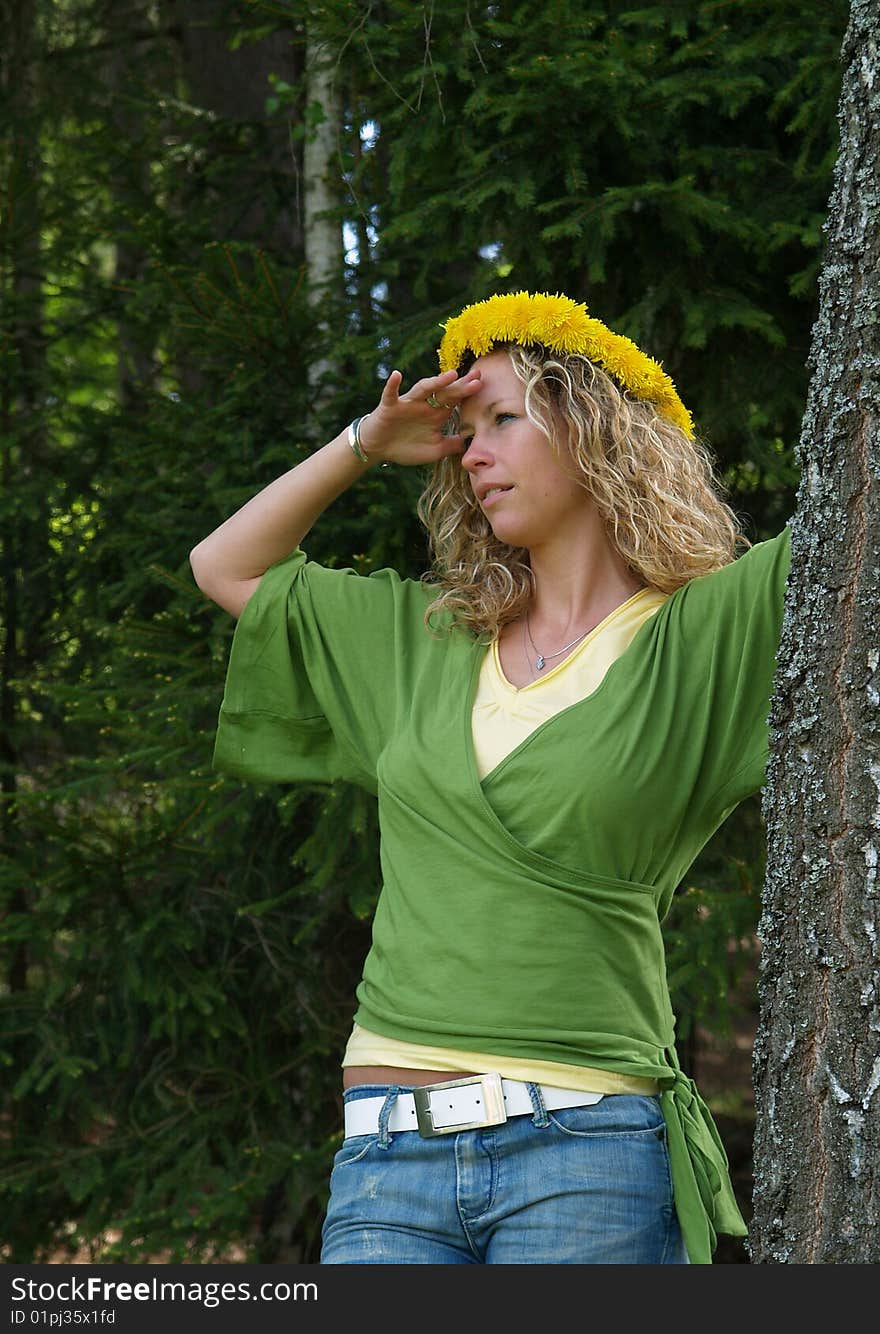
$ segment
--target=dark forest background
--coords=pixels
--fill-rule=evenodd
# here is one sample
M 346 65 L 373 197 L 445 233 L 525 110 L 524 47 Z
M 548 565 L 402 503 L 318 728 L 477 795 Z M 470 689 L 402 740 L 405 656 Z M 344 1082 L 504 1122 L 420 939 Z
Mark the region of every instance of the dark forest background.
M 435 370 L 440 321 L 489 293 L 525 288 L 569 293 L 665 363 L 716 457 L 719 477 L 754 542 L 778 533 L 795 506 L 794 448 L 803 414 L 824 220 L 837 144 L 838 55 L 849 12 L 845 0 L 628 3 L 569 0 L 286 3 L 282 0 L 0 0 L 0 527 L 0 785 L 0 1254 L 10 1259 L 316 1261 L 330 1162 L 341 1137 L 340 1063 L 379 884 L 374 800 L 347 785 L 252 789 L 212 774 L 209 757 L 233 622 L 201 596 L 189 573 L 188 550 L 244 500 L 375 403 L 383 373 L 400 366 L 408 383 Z M 752 1105 L 747 1048 L 764 850 L 758 797 L 742 804 L 690 870 L 668 920 L 669 973 L 684 1060 L 706 1089 L 732 1153 L 747 1213 Z M 428 561 L 415 509 L 420 470 L 374 469 L 321 519 L 306 543 L 311 559 L 365 571 L 387 565 L 417 577 Z M 316 171 L 328 195 L 315 215 Z

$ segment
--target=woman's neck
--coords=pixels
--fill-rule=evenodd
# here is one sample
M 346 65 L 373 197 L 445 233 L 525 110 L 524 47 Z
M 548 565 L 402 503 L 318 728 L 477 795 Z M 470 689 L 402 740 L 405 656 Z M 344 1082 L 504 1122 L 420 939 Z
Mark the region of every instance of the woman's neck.
M 645 586 L 601 534 L 577 555 L 544 549 L 529 552 L 535 590 L 528 609 L 529 624 L 533 634 L 537 631 L 549 641 L 565 642 L 574 635 L 587 631 Z

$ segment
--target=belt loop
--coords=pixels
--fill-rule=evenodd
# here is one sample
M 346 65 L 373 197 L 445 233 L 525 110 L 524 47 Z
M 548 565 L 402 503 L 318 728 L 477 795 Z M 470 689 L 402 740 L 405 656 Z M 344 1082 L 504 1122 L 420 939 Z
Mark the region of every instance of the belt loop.
M 400 1092 L 400 1086 L 393 1085 L 389 1088 L 379 1114 L 378 1127 L 378 1142 L 377 1147 L 381 1149 L 389 1149 L 392 1139 L 388 1128 L 388 1124 L 393 1106 Z
M 525 1081 L 534 1112 L 532 1120 L 534 1125 L 539 1128 L 546 1128 L 550 1123 L 540 1086 L 536 1083 Z

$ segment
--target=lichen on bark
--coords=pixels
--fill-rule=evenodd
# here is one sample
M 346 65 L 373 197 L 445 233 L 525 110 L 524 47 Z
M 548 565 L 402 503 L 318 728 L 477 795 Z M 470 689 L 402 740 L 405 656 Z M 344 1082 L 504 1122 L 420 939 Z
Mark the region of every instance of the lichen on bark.
M 880 993 L 878 978 L 877 852 L 880 847 L 880 727 L 877 626 L 880 603 L 880 194 L 880 9 L 876 0 L 853 0 L 842 56 L 844 75 L 839 107 L 840 145 L 825 230 L 826 246 L 810 360 L 812 377 L 798 451 L 801 479 L 792 530 L 792 561 L 770 713 L 771 751 L 762 805 L 767 831 L 768 859 L 762 920 L 761 1012 L 754 1057 L 756 1094 L 755 1211 L 748 1246 L 757 1263 L 871 1263 L 880 1259 Z

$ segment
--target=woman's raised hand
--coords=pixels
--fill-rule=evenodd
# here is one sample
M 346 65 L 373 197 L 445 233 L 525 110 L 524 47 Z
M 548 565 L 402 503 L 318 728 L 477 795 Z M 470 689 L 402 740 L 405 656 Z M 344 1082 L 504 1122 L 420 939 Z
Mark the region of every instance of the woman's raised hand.
M 481 382 L 479 370 L 473 368 L 460 378 L 454 370 L 418 381 L 403 395 L 398 393 L 403 377 L 399 371 L 393 370 L 385 384 L 378 406 L 363 418 L 359 430 L 359 437 L 363 450 L 371 460 L 408 465 L 431 465 L 446 456 L 462 453 L 463 441 L 458 434 L 444 435 L 443 430 L 451 412 L 479 390 Z

